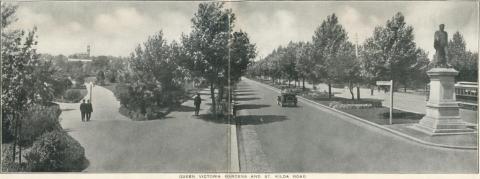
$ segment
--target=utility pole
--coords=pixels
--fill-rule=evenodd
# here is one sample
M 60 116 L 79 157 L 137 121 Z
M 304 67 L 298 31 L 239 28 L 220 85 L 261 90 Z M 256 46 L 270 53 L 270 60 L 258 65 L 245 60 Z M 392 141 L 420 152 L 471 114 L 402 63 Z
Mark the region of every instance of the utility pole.
M 92 103 L 93 89 L 93 84 L 94 83 L 90 82 L 90 103 Z
M 358 35 L 356 32 L 355 37 L 355 55 L 357 62 L 359 61 L 358 54 Z M 357 100 L 360 100 L 360 91 L 359 84 L 357 84 Z
M 390 113 L 389 124 L 392 125 L 393 123 L 392 118 L 393 120 L 393 107 L 394 89 L 394 78 L 393 67 L 394 69 L 393 63 L 393 59 L 390 59 L 390 75 L 391 79 L 390 92 Z M 392 30 L 394 34 L 394 37 L 391 39 L 390 43 L 390 47 L 388 52 L 392 49 L 395 41 L 397 37 L 397 31 L 399 27 L 397 25 L 395 20 L 392 25 Z

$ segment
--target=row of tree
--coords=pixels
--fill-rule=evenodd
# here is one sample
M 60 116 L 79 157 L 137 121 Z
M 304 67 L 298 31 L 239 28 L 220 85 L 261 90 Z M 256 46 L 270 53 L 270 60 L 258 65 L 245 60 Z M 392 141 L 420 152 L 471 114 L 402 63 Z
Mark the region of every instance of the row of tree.
M 224 3 L 220 2 L 200 3 L 197 11 L 192 19 L 192 31 L 188 34 L 182 36 L 181 43 L 173 42 L 169 44 L 165 41 L 162 31 L 150 37 L 143 45 L 139 45 L 132 54 L 130 59 L 131 79 L 129 85 L 130 94 L 137 97 L 134 99 L 124 95 L 126 104 L 133 104 L 140 107 L 144 113 L 147 106 L 154 105 L 171 104 L 179 94 L 175 94 L 180 90 L 183 83 L 187 81 L 202 81 L 208 84 L 212 101 L 212 105 L 213 113 L 216 113 L 216 103 L 222 99 L 215 99 L 227 96 L 224 89 L 231 89 L 226 87 L 235 84 L 246 71 L 249 62 L 256 56 L 255 47 L 250 41 L 247 34 L 242 31 L 233 32 L 235 18 L 235 14 L 229 9 L 224 9 Z
M 332 84 L 338 83 L 345 84 L 349 87 L 353 99 L 354 97 L 353 88 L 357 86 L 357 98 L 360 98 L 358 91 L 361 86 L 371 87 L 372 91 L 376 81 L 393 79 L 395 88 L 402 87 L 423 88 L 429 80 L 426 72 L 431 66 L 426 52 L 416 46 L 414 39 L 414 28 L 406 24 L 404 17 L 401 13 L 397 13 L 382 26 L 375 27 L 372 37 L 367 38 L 362 45 L 352 44 L 349 40 L 348 35 L 335 14 L 329 15 L 315 31 L 310 42 L 291 42 L 285 47 L 280 46 L 267 56 L 249 67 L 249 75 L 268 77 L 274 82 L 281 80 L 292 81 L 308 81 L 315 85 L 321 82 L 328 84 L 330 98 Z M 460 73 L 456 80 L 477 81 L 477 66 L 478 54 L 470 52 L 465 50 L 465 43 L 460 33 L 456 31 L 449 45 L 449 58 L 452 64 Z

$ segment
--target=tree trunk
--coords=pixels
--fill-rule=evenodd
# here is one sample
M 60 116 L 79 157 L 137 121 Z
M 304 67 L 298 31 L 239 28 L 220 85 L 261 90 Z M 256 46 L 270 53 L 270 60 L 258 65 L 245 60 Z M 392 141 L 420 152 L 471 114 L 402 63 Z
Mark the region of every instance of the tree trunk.
M 357 100 L 360 100 L 360 90 L 359 86 L 355 87 L 357 88 Z
M 296 78 L 296 86 L 294 87 L 300 86 L 299 78 L 297 76 Z
M 331 93 L 331 83 L 329 80 L 328 85 L 328 90 L 329 98 L 330 100 L 332 96 Z
M 302 88 L 304 92 L 305 90 L 305 78 L 303 76 L 302 81 Z
M 351 95 L 351 99 L 354 100 L 353 85 L 353 83 L 349 82 L 348 89 L 349 87 L 349 91 Z
M 407 90 L 407 87 L 405 85 L 404 87 L 404 91 L 406 94 Z
M 212 111 L 215 116 L 216 116 L 216 110 L 215 95 L 215 91 L 213 82 L 211 82 L 210 85 L 211 98 L 212 106 Z
M 369 88 L 371 89 L 371 96 L 375 95 L 374 94 L 374 89 L 373 88 Z
M 17 133 L 17 118 L 16 120 L 17 114 L 16 116 L 14 111 L 12 118 L 13 116 L 13 125 L 14 133 L 13 131 L 14 137 L 13 135 L 14 142 L 13 140 L 12 157 L 13 161 L 11 162 L 15 162 L 16 153 L 17 137 L 18 136 Z
M 219 93 L 218 100 L 221 101 L 224 99 L 224 87 L 222 86 L 217 87 L 219 88 Z
M 22 135 L 21 130 L 22 125 L 21 123 L 21 119 L 19 122 L 18 128 L 19 134 L 18 132 L 19 142 L 19 146 L 18 144 L 19 148 L 19 156 L 18 154 L 19 161 L 20 166 L 22 162 L 22 147 L 20 143 L 22 140 L 21 135 L 22 137 L 21 133 Z

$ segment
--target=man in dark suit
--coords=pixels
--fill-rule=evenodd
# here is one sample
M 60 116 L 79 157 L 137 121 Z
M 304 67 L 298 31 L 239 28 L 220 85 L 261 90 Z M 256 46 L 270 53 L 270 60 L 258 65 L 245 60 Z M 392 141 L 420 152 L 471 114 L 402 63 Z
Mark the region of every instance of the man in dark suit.
M 195 111 L 195 115 L 198 116 L 201 102 L 200 94 L 198 92 L 196 96 L 194 99 Z
M 93 109 L 91 101 L 87 100 L 86 116 L 88 122 L 89 120 L 90 122 L 91 114 L 93 111 Z
M 85 100 L 83 100 L 80 106 L 81 115 L 81 119 L 83 123 L 85 120 L 87 108 L 87 103 L 86 105 Z

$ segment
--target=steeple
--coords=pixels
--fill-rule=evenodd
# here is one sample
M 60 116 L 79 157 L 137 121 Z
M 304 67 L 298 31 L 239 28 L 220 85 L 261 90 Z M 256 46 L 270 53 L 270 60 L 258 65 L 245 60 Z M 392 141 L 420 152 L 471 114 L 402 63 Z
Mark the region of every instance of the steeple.
M 87 45 L 87 58 L 91 57 L 90 56 L 90 45 Z

